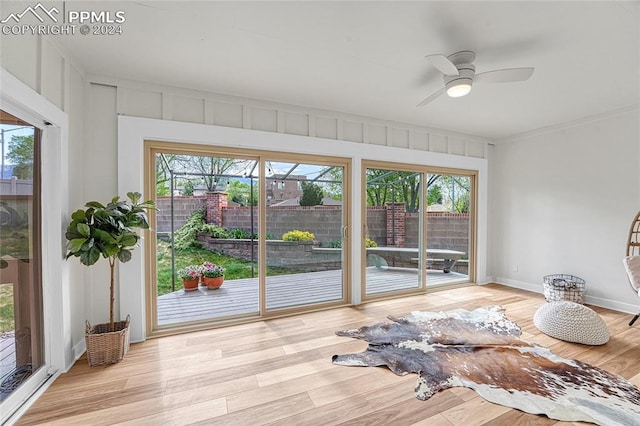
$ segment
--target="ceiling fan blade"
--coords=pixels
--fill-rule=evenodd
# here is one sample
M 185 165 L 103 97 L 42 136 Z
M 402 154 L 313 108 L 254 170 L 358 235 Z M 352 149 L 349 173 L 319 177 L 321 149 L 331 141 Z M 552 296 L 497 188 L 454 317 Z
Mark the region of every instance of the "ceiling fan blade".
M 515 68 L 495 70 L 476 74 L 474 80 L 476 82 L 498 83 L 511 82 L 524 81 L 530 78 L 534 71 L 534 67 L 525 67 L 521 68 Z
M 451 75 L 459 75 L 459 72 L 456 66 L 445 56 L 441 54 L 437 54 L 433 55 L 427 55 L 426 57 L 433 66 L 442 73 L 448 76 Z
M 444 93 L 446 89 L 445 86 L 437 91 L 426 98 L 418 104 L 417 103 L 417 107 L 420 107 L 425 105 L 432 101 Z

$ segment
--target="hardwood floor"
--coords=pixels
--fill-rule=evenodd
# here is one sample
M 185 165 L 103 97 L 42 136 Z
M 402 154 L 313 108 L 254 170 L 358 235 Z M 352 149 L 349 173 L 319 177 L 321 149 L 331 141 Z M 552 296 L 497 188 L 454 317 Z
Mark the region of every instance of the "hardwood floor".
M 150 340 L 133 346 L 123 362 L 107 367 L 89 367 L 84 357 L 67 373 L 61 376 L 28 411 L 17 424 L 78 425 L 162 425 L 166 424 L 237 425 L 279 424 L 286 425 L 325 425 L 338 424 L 361 425 L 554 425 L 567 424 L 487 402 L 468 389 L 456 388 L 441 392 L 427 401 L 419 401 L 414 397 L 415 374 L 400 377 L 383 368 L 348 367 L 332 365 L 331 355 L 363 351 L 367 343 L 336 336 L 336 330 L 353 328 L 386 320 L 387 315 L 401 315 L 415 310 L 434 311 L 497 305 L 506 307 L 506 316 L 523 327 L 523 340 L 537 342 L 561 356 L 575 358 L 621 375 L 640 387 L 640 325 L 628 327 L 630 315 L 594 307 L 608 325 L 611 339 L 605 346 L 593 347 L 559 341 L 541 333 L 532 323 L 533 314 L 544 301 L 542 295 L 495 285 L 467 287 L 302 315 Z

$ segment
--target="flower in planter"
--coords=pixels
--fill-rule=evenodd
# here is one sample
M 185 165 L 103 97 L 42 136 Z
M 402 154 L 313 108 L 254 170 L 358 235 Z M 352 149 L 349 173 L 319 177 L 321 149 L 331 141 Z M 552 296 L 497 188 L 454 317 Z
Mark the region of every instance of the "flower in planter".
M 315 235 L 312 233 L 307 231 L 293 230 L 283 234 L 282 239 L 284 241 L 312 241 L 315 239 Z
M 210 278 L 220 277 L 224 276 L 225 268 L 219 265 L 209 262 L 204 262 L 200 267 L 200 272 L 203 277 Z
M 188 265 L 187 267 L 179 269 L 177 272 L 178 277 L 183 280 L 192 280 L 199 279 L 201 275 L 200 267 L 197 265 Z

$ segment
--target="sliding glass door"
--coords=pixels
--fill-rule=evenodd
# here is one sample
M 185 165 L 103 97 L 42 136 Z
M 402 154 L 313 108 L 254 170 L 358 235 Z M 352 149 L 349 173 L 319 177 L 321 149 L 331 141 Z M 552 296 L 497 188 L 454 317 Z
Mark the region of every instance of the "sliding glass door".
M 418 171 L 398 166 L 390 167 L 372 165 L 365 168 L 364 191 L 366 198 L 365 214 L 366 232 L 364 243 L 365 265 L 365 296 L 372 296 L 411 291 L 423 288 L 423 277 L 424 269 L 419 267 L 424 254 L 420 252 L 423 222 L 421 200 L 421 190 L 422 174 Z
M 298 311 L 321 305 L 347 303 L 347 268 L 348 246 L 346 242 L 348 209 L 344 203 L 348 162 L 324 157 L 278 156 L 268 153 L 148 141 L 147 145 L 148 192 L 155 194 L 157 209 L 149 214 L 154 232 L 148 263 L 148 334 L 186 327 L 195 328 L 215 322 L 229 322 L 251 317 L 264 317 L 292 309 Z
M 346 300 L 345 295 L 345 233 L 346 219 L 344 201 L 344 167 L 330 164 L 269 160 L 265 162 L 266 248 L 266 309 L 270 311 Z
M 361 254 L 364 280 L 363 291 L 363 300 L 399 294 L 421 292 L 433 287 L 473 281 L 475 240 L 474 235 L 476 174 L 471 171 L 448 169 L 438 169 L 424 166 L 375 162 L 363 162 L 363 206 L 363 220 L 366 225 Z
M 258 257 L 259 221 L 259 191 L 258 158 L 211 152 L 183 151 L 167 148 L 151 149 L 155 176 L 154 182 L 157 211 L 152 213 L 156 242 L 154 246 L 155 256 L 150 257 L 155 271 L 153 275 L 151 321 L 159 328 L 170 328 L 177 325 L 220 319 L 226 319 L 259 314 L 259 268 Z
M 452 283 L 469 281 L 472 268 L 471 260 L 474 246 L 473 229 L 473 208 L 475 201 L 475 175 L 471 174 L 453 173 L 448 170 L 441 173 L 428 173 L 428 179 L 430 183 L 427 195 L 427 212 L 426 217 L 427 239 L 427 264 L 429 275 L 429 286 L 447 285 Z
M 25 383 L 44 363 L 43 310 L 41 271 L 40 186 L 40 129 L 4 111 L 0 111 L 1 115 L 0 129 L 2 154 L 0 170 L 0 402 L 5 401 Z

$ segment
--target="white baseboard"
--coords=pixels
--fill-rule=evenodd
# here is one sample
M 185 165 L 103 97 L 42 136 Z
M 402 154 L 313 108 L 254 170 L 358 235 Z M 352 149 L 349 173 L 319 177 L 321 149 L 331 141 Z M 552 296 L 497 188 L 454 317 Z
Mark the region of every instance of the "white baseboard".
M 73 348 L 73 354 L 74 358 L 71 364 L 71 365 L 66 366 L 65 372 L 68 372 L 69 370 L 78 360 L 86 351 L 86 343 L 84 338 L 83 337 Z
M 639 311 L 637 305 L 621 302 L 614 300 L 587 295 L 585 297 L 585 302 L 588 304 L 626 313 L 635 314 Z M 530 291 L 541 294 L 543 293 L 542 284 L 536 284 L 515 280 L 503 277 L 496 277 L 494 282 L 500 284 L 519 289 Z

